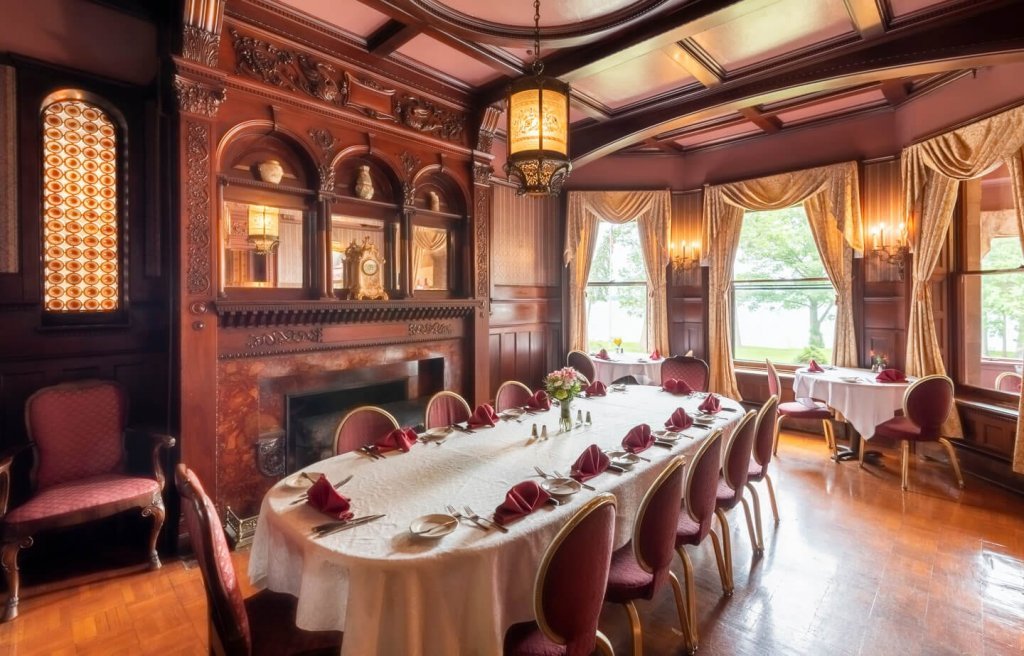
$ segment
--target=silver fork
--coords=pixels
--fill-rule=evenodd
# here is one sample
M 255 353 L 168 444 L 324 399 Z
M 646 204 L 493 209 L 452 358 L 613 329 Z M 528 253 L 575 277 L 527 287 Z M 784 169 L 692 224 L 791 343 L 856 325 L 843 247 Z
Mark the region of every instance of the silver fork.
M 508 533 L 509 531 L 506 527 L 488 518 L 482 517 L 475 512 L 468 505 L 464 507 L 465 512 L 472 521 L 481 522 L 486 522 L 490 525 L 498 529 L 504 533 Z
M 446 505 L 446 509 L 450 515 L 454 516 L 457 520 L 463 518 L 470 519 L 471 523 L 470 525 L 483 531 L 488 532 L 488 529 L 483 525 L 473 521 L 469 517 L 464 517 L 462 513 L 458 512 L 454 506 L 450 505 Z

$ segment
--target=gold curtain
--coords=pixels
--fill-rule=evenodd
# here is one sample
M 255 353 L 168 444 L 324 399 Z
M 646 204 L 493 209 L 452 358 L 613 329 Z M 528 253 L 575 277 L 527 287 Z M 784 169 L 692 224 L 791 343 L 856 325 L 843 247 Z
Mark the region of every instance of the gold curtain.
M 648 347 L 657 349 L 663 353 L 669 353 L 668 337 L 666 272 L 668 257 L 666 248 L 668 231 L 671 220 L 671 196 L 669 191 L 610 191 L 606 192 L 569 192 L 565 260 L 566 266 L 570 267 L 570 349 L 586 350 L 586 288 L 594 249 L 596 245 L 597 221 L 602 220 L 616 224 L 637 221 L 640 245 L 644 261 L 648 288 L 647 327 Z
M 447 243 L 447 231 L 443 229 L 438 229 L 419 226 L 413 226 L 413 239 L 412 268 L 414 281 L 417 279 L 423 256 L 427 253 L 437 251 L 445 247 Z
M 908 329 L 907 372 L 918 376 L 946 373 L 936 334 L 930 286 L 931 280 L 955 207 L 959 181 L 980 177 L 1006 161 L 1013 176 L 1015 202 L 1019 218 L 1024 209 L 1020 201 L 1024 197 L 1019 162 L 1021 148 L 1024 144 L 1024 107 L 1018 107 L 992 117 L 908 147 L 901 153 L 901 167 L 905 216 L 910 229 L 910 239 L 914 257 L 912 273 L 912 303 Z M 1015 471 L 1024 471 L 1024 433 L 1018 416 L 1017 438 L 1015 448 Z M 959 415 L 953 411 L 942 430 L 949 437 L 963 437 Z
M 1018 229 L 1021 242 L 1022 254 L 1024 254 L 1024 150 L 1017 150 L 1007 161 L 1011 175 L 1011 180 L 1017 212 Z M 1024 423 L 1021 419 L 1024 415 L 1024 391 L 1023 389 L 1018 404 L 1018 419 L 1016 433 L 1015 445 L 1012 462 L 1013 471 L 1024 475 Z
M 733 398 L 739 398 L 731 350 L 731 310 L 729 306 L 734 261 L 744 210 L 776 210 L 804 202 L 815 243 L 838 295 L 834 361 L 841 366 L 857 365 L 856 335 L 853 320 L 852 287 L 852 250 L 863 250 L 863 226 L 860 212 L 859 181 L 856 161 L 838 164 L 709 187 L 705 191 L 702 230 L 702 252 L 709 267 L 709 362 L 711 369 L 711 390 Z

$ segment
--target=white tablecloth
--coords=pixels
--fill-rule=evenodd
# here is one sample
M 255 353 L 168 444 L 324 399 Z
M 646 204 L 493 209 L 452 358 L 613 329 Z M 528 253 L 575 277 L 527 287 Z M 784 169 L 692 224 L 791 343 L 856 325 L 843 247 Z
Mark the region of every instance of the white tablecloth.
M 511 624 L 533 618 L 532 586 L 544 549 L 574 510 L 596 493 L 611 492 L 618 498 L 616 546 L 626 544 L 641 498 L 671 455 L 694 452 L 707 431 L 693 430 L 671 450 L 656 446 L 643 453 L 653 462 L 641 462 L 626 474 L 607 472 L 589 481 L 598 492 L 582 491 L 561 507 L 545 507 L 511 525 L 507 534 L 461 526 L 454 533 L 437 540 L 415 538 L 407 531 L 411 521 L 422 514 L 444 512 L 445 504 L 471 505 L 479 514 L 490 515 L 512 485 L 535 476 L 533 466 L 565 472 L 587 446 L 616 447 L 629 428 L 644 421 L 659 429 L 677 406 L 693 411 L 700 399 L 672 396 L 653 387 L 634 386 L 603 398 L 577 399 L 572 408 L 591 412 L 594 426 L 557 436 L 558 408 L 469 434 L 453 433 L 443 445 L 416 444 L 409 453 L 391 453 L 382 461 L 350 453 L 309 466 L 306 471 L 323 472 L 334 482 L 350 473 L 355 476 L 341 491 L 352 500 L 356 515 L 386 513 L 384 519 L 315 540 L 309 537 L 310 528 L 327 518 L 305 504 L 289 505 L 300 493 L 282 481 L 264 497 L 249 564 L 249 575 L 254 585 L 298 596 L 297 626 L 310 630 L 343 629 L 343 655 L 499 655 L 505 631 Z M 723 406 L 737 411 L 721 413 L 719 422 L 729 433 L 743 413 L 738 403 L 723 399 Z M 550 439 L 526 445 L 532 422 L 547 425 Z
M 905 390 L 914 378 L 908 378 L 908 383 L 878 383 L 875 379 L 877 374 L 865 369 L 835 368 L 819 373 L 811 373 L 804 369 L 796 370 L 794 380 L 794 390 L 796 398 L 812 398 L 821 400 L 840 412 L 865 440 L 872 438 L 877 425 L 895 416 L 896 411 L 901 409 Z
M 644 355 L 624 353 L 625 354 L 610 354 L 611 360 L 605 360 L 598 358 L 593 358 L 597 379 L 607 384 L 627 375 L 634 375 L 640 384 L 647 385 L 661 385 L 661 366 L 665 359 L 651 361 Z

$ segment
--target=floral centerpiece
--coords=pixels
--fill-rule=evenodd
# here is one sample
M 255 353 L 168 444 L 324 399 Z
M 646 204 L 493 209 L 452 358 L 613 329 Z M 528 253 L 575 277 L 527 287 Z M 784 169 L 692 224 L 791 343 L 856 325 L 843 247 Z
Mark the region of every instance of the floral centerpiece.
M 872 361 L 872 365 L 871 372 L 879 372 L 885 370 L 888 366 L 887 354 L 876 354 L 874 350 L 870 350 L 870 354 Z
M 616 348 L 616 352 L 621 354 L 623 352 L 622 345 L 622 341 L 623 341 L 621 337 L 617 337 L 612 340 Z
M 573 399 L 580 394 L 582 387 L 582 380 L 578 372 L 573 367 L 566 367 L 549 373 L 544 380 L 545 389 L 549 396 L 557 400 L 560 406 L 560 418 L 559 425 L 561 431 L 568 431 L 572 429 L 571 404 Z

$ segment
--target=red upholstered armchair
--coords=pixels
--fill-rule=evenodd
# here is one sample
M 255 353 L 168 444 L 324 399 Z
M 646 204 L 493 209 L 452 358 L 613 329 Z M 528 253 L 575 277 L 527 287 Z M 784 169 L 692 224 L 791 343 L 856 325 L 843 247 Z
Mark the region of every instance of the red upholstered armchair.
M 19 550 L 31 546 L 37 532 L 75 525 L 110 516 L 131 509 L 141 509 L 142 515 L 154 519 L 149 542 L 150 569 L 162 566 L 155 546 L 165 515 L 162 494 L 164 478 L 160 461 L 161 449 L 172 447 L 176 441 L 167 435 L 153 435 L 152 470 L 148 476 L 134 476 L 127 472 L 123 436 L 128 403 L 123 388 L 111 381 L 88 380 L 62 384 L 37 390 L 26 402 L 26 426 L 35 457 L 31 475 L 33 494 L 25 503 L 7 512 L 12 455 L 0 462 L 0 554 L 9 592 L 4 621 L 17 617 L 20 582 L 17 561 Z

